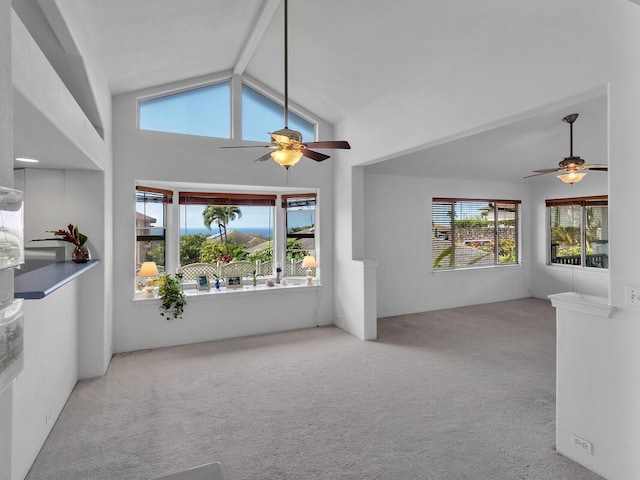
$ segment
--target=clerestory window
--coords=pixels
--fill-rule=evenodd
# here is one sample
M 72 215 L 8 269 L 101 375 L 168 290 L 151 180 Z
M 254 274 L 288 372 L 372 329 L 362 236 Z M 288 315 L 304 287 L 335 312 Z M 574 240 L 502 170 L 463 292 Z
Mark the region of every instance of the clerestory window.
M 608 268 L 609 261 L 608 244 L 608 196 L 596 196 L 594 197 L 586 197 L 546 200 L 549 222 L 549 264 L 578 266 L 589 268 Z
M 459 269 L 474 267 L 485 267 L 520 263 L 520 246 L 521 232 L 520 228 L 521 204 L 519 200 L 460 199 L 455 198 L 432 198 L 432 264 L 434 270 Z
M 138 129 L 171 133 L 223 138 L 232 138 L 231 118 L 232 107 L 235 100 L 231 93 L 231 79 L 213 84 L 194 88 L 147 99 L 140 100 L 138 106 Z M 284 127 L 284 107 L 251 87 L 243 84 L 241 99 L 237 99 L 242 105 L 240 119 L 242 125 L 241 140 L 265 142 L 270 140 L 269 133 Z M 288 128 L 302 132 L 303 140 L 311 141 L 315 140 L 315 124 L 290 111 L 288 118 Z
M 212 137 L 231 138 L 231 120 L 230 81 L 223 82 L 163 96 L 139 102 L 139 129 L 147 130 Z

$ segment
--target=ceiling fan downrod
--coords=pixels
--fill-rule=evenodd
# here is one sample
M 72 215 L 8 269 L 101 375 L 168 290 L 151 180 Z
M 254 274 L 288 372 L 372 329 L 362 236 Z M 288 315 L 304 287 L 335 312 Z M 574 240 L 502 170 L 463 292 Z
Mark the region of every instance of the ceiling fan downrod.
M 570 127 L 570 156 L 567 158 L 573 158 L 573 124 L 576 120 L 579 114 L 575 113 L 567 116 L 563 118 L 563 122 L 569 123 Z
M 284 67 L 284 129 L 288 128 L 288 0 L 284 0 Z

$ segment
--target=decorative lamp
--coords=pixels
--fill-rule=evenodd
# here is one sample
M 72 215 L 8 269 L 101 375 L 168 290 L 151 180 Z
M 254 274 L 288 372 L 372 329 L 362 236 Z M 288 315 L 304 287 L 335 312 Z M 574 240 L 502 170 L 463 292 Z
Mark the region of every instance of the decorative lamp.
M 155 296 L 153 292 L 153 282 L 152 277 L 159 275 L 159 271 L 155 262 L 144 262 L 141 267 L 137 275 L 141 277 L 146 277 L 146 282 L 144 298 L 154 298 Z
M 587 174 L 584 172 L 569 172 L 569 173 L 558 175 L 557 178 L 561 180 L 563 183 L 570 184 L 576 183 L 582 180 L 582 178 Z
M 305 256 L 302 263 L 302 267 L 307 269 L 307 276 L 306 285 L 309 286 L 313 285 L 313 280 L 312 269 L 317 268 L 317 264 L 316 260 L 314 256 Z
M 274 150 L 271 155 L 275 162 L 287 169 L 292 166 L 296 164 L 301 158 L 303 156 L 301 151 L 293 149 L 287 148 L 282 149 Z

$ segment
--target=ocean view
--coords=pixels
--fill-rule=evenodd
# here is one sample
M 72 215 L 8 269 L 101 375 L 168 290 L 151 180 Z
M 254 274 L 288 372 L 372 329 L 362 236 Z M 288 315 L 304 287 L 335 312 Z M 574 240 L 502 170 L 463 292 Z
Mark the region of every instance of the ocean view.
M 234 230 L 240 232 L 247 234 L 254 235 L 262 235 L 266 239 L 270 239 L 273 235 L 273 229 L 265 227 L 236 227 L 228 226 L 228 231 Z M 212 227 L 211 231 L 202 227 L 194 227 L 194 228 L 180 229 L 180 235 L 191 234 L 218 235 L 219 231 L 217 227 Z

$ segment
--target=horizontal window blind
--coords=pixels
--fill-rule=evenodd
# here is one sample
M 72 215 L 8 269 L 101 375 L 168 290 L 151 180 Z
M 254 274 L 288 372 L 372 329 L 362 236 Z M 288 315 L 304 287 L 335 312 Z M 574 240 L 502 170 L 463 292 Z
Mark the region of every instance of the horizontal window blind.
M 207 205 L 230 206 L 275 206 L 277 195 L 267 194 L 252 194 L 230 193 L 200 192 L 179 192 L 179 203 L 182 205 Z
M 312 193 L 304 193 L 300 194 L 294 194 L 282 195 L 282 207 L 291 209 L 293 208 L 312 207 L 316 205 L 316 194 Z
M 432 199 L 432 252 L 434 269 L 460 268 L 519 263 L 521 249 L 520 245 L 521 233 L 520 216 L 521 200 L 462 199 L 437 197 Z
M 608 198 L 607 194 L 602 196 L 580 197 L 567 198 L 555 199 L 549 199 L 545 200 L 546 207 L 557 206 L 571 205 L 576 206 L 608 206 Z
M 152 187 L 143 186 L 139 185 L 140 186 L 136 186 L 136 202 L 149 203 L 171 203 L 173 196 L 173 191 L 169 190 Z

